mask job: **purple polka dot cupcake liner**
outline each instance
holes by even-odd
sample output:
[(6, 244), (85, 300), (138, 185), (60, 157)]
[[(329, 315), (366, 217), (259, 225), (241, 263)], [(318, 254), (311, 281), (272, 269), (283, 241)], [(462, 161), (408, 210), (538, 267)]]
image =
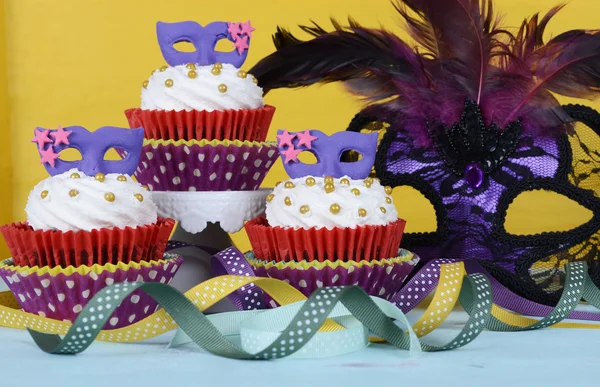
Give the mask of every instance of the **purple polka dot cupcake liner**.
[(138, 181), (153, 191), (244, 191), (257, 190), (279, 155), (276, 143), (261, 142), (217, 141), (181, 141), (145, 140), (138, 168), (134, 174)]
[[(412, 271), (419, 260), (417, 256), (412, 255), (379, 261), (363, 262), (345, 262), (341, 264), (334, 262), (306, 262), (302, 263), (290, 262), (266, 262), (254, 259), (252, 252), (246, 255), (257, 276), (274, 278), (290, 284), (308, 297), (320, 287), (357, 285), (363, 289), (370, 295), (389, 300), (399, 291), (404, 281)], [(274, 306), (270, 299), (267, 302)]]
[[(114, 271), (102, 269), (89, 271), (85, 274), (71, 270), (51, 274), (47, 271), (43, 272), (8, 268), (13, 265), (12, 260), (4, 261), (0, 267), (0, 276), (14, 295), (23, 310), (30, 313), (56, 320), (74, 322), (78, 315), (90, 299), (103, 288), (114, 283), (131, 282), (157, 282), (169, 284), (177, 272), (183, 261), (182, 257), (171, 254), (165, 254), (165, 259), (160, 261), (153, 261), (143, 265), (119, 265), (117, 269), (111, 265)], [(120, 328), (133, 324), (147, 317), (156, 311), (158, 303), (145, 293), (138, 290), (124, 300), (111, 316), (104, 328), (108, 330)]]

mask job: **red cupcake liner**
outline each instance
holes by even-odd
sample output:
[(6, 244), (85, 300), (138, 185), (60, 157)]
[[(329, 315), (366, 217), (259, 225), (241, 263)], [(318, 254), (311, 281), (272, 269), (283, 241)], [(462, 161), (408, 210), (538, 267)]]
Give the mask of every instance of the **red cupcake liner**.
[(26, 223), (14, 223), (0, 227), (0, 232), (3, 236), (12, 255), (15, 265), (19, 266), (40, 267), (46, 266), (51, 267), (85, 266), (135, 262), (157, 260), (161, 259), (175, 223), (172, 219), (159, 218), (157, 224), (133, 228), (127, 227), (123, 229), (117, 228), (72, 232), (34, 230)]
[(276, 108), (266, 104), (263, 108), (254, 109), (214, 111), (185, 111), (145, 110), (138, 108), (125, 110), (125, 114), (131, 128), (143, 127), (145, 131), (145, 137), (149, 139), (178, 140), (192, 140), (199, 139), (216, 140), (265, 141)]
[(334, 228), (330, 230), (326, 228), (297, 229), (277, 227), (271, 227), (264, 216), (247, 222), (245, 227), (256, 258), (264, 261), (289, 262), (338, 260), (347, 261), (367, 261), (385, 259), (396, 256), (399, 249), (406, 223), (402, 218), (386, 226), (364, 226), (353, 228)]

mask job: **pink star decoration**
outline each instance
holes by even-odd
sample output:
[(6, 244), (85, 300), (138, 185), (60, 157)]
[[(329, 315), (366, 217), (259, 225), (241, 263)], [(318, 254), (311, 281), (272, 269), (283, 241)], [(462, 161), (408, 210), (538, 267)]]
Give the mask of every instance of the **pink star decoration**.
[(65, 131), (62, 127), (63, 126), (59, 126), (57, 131), (51, 131), (50, 136), (54, 138), (54, 146), (57, 146), (61, 144), (69, 145), (69, 143), (68, 136), (73, 132), (69, 131)]
[(300, 149), (295, 149), (293, 145), (289, 146), (285, 151), (281, 151), (281, 155), (282, 154), (286, 157), (285, 162), (285, 164), (289, 163), (293, 161), (298, 161), (297, 157), (299, 156), (297, 155), (303, 151)]
[(252, 36), (252, 32), (256, 29), (252, 27), (250, 22), (248, 19), (248, 21), (244, 23), (240, 23), (241, 25), (241, 34), (245, 34), (249, 37), (251, 38)]
[(50, 143), (54, 142), (48, 137), (50, 131), (46, 130), (40, 130), (36, 129), (35, 133), (35, 137), (30, 141), (38, 144), (38, 149), (42, 150), (44, 146), (46, 143)]
[(46, 150), (39, 150), (41, 156), (41, 160), (40, 164), (49, 163), (53, 168), (55, 165), (55, 161), (58, 157), (59, 159), (59, 154), (55, 153), (53, 148), (51, 147), (50, 147)]
[(242, 23), (235, 23), (229, 22), (227, 23), (228, 27), (228, 32), (232, 37), (235, 41), (236, 40), (240, 33), (240, 24)]
[(299, 140), (299, 141), (297, 145), (299, 147), (303, 145), (308, 149), (312, 149), (311, 143), (316, 140), (317, 140), (317, 137), (313, 136), (309, 133), (309, 130), (304, 131), (306, 132), (296, 134)]
[(248, 41), (248, 36), (243, 36), (245, 37), (238, 36), (234, 44), (234, 46), (238, 51), (239, 54), (241, 54), (244, 50), (249, 48)]
[(286, 130), (281, 134), (276, 136), (279, 141), (279, 147), (283, 147), (287, 145), (288, 146), (293, 148), (292, 140), (296, 137), (296, 134), (291, 134)]

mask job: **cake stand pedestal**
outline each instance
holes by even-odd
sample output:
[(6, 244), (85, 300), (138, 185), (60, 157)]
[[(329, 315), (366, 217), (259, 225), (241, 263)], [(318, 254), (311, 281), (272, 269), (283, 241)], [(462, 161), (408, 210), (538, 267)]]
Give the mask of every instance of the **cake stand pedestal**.
[[(240, 231), (243, 227), (245, 222), (263, 214), (265, 209), (266, 197), (272, 189), (263, 189), (254, 191), (191, 192), (168, 192), (152, 191), (152, 200), (157, 204), (159, 216), (175, 219), (178, 223), (171, 240), (222, 250), (234, 245), (228, 233), (234, 233)], [(212, 277), (210, 266), (211, 254), (194, 247), (185, 247), (173, 251), (184, 257), (184, 263), (170, 285), (183, 292)], [(229, 301), (225, 301), (208, 310), (208, 313), (237, 310)]]

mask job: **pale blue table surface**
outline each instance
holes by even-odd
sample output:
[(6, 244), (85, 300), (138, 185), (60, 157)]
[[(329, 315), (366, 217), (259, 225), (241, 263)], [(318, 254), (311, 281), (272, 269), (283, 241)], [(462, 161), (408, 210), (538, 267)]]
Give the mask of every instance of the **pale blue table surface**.
[[(94, 343), (85, 353), (75, 356), (48, 355), (40, 351), (25, 331), (0, 328), (0, 353), (4, 366), (0, 381), (0, 387), (71, 387), (125, 386), (130, 387), (168, 387), (207, 386), (282, 387), (286, 386), (309, 387), (359, 386), (364, 387), (437, 386), (441, 387), (462, 386), (502, 387), (538, 386), (583, 387), (600, 385), (597, 369), (600, 365), (600, 330), (554, 329), (516, 333), (483, 332), (475, 341), (462, 349), (437, 353), (425, 353), (416, 358), (409, 358), (407, 351), (397, 350), (386, 345), (373, 345), (361, 351), (341, 357), (316, 360), (240, 361), (222, 358), (206, 353), (193, 344), (176, 349), (166, 349), (171, 333), (142, 344), (126, 344)], [(446, 324), (433, 334), (433, 339), (446, 340), (459, 329), (466, 316), (463, 311), (454, 312)]]

